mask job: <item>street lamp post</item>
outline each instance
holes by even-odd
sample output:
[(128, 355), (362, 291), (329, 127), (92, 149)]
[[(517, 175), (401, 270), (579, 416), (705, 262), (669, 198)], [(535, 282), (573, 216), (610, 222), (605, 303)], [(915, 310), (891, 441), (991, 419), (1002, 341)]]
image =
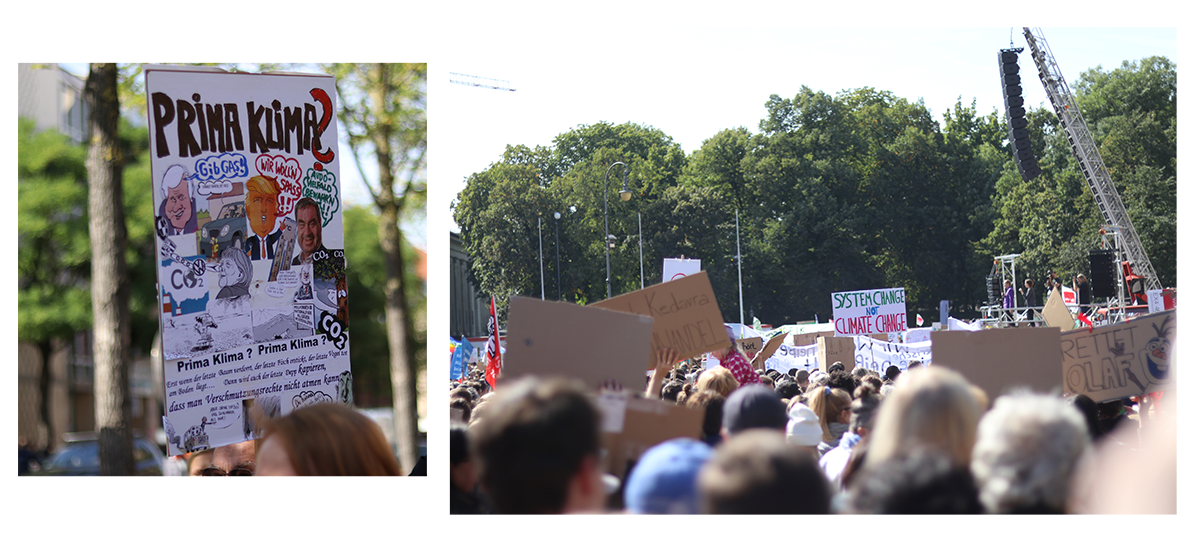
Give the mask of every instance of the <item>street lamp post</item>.
[(604, 215), (605, 252), (606, 256), (606, 280), (607, 298), (611, 298), (611, 271), (609, 247), (611, 235), (609, 234), (608, 219), (608, 207), (607, 178), (613, 167), (620, 165), (623, 167), (623, 187), (620, 194), (622, 201), (627, 201), (631, 198), (632, 194), (627, 185), (628, 166), (624, 163), (619, 161), (612, 164), (606, 171), (604, 182), (604, 204), (605, 208)]
[(538, 220), (539, 242), (539, 271), (541, 286), (541, 299), (545, 300), (544, 281), (543, 252), (542, 245), (542, 219), (539, 214)]
[(559, 253), (559, 221), (562, 213), (555, 211), (554, 216), (556, 223), (556, 273), (557, 277), (558, 299), (560, 301), (562, 300), (561, 285), (561, 271)]

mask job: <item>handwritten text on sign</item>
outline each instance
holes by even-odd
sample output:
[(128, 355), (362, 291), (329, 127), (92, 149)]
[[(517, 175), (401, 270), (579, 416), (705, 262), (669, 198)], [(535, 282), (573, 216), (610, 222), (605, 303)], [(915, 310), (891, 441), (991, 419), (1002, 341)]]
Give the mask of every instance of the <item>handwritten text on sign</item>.
[(732, 343), (726, 334), (722, 317), (707, 274), (703, 272), (589, 305), (601, 308), (653, 317), (652, 355), (647, 360), (652, 369), (655, 361), (654, 352), (660, 349), (671, 348), (677, 351), (681, 359), (690, 358), (709, 351), (727, 347)]
[(833, 293), (832, 298), (835, 332), (837, 336), (864, 335), (906, 331), (907, 325), (904, 288), (890, 288)]

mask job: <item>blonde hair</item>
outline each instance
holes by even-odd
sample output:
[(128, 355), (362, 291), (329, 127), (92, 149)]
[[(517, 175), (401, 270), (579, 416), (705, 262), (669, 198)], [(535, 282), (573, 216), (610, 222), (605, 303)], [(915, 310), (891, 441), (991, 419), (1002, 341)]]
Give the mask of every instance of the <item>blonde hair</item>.
[(924, 369), (911, 370), (899, 380), (895, 389), (882, 403), (876, 421), (866, 465), (871, 466), (922, 447), (946, 453), (958, 465), (969, 466), (981, 412), (978, 401), (964, 377), (955, 371), (937, 366), (931, 366)]
[(280, 192), (277, 181), (272, 177), (263, 175), (259, 175), (250, 178), (245, 185), (248, 192), (252, 191), (262, 194), (278, 195)]
[(827, 443), (831, 443), (835, 440), (829, 428), (830, 422), (836, 422), (843, 411), (849, 409), (852, 401), (850, 395), (842, 389), (825, 386), (817, 386), (809, 390), (807, 398), (808, 405), (817, 416), (822, 430), (822, 438)]
[(726, 397), (740, 386), (740, 384), (730, 371), (723, 367), (719, 366), (707, 370), (701, 374), (697, 381), (696, 386), (697, 390), (703, 390), (707, 389), (715, 391)]

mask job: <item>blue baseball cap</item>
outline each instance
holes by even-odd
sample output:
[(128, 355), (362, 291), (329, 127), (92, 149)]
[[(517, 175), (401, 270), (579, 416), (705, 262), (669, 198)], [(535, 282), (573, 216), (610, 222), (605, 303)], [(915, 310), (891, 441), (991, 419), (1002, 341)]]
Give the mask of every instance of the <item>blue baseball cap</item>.
[(633, 514), (699, 514), (699, 496), (696, 480), (700, 470), (712, 455), (713, 449), (708, 445), (693, 438), (676, 438), (656, 445), (644, 453), (630, 473), (625, 490), (625, 506)]

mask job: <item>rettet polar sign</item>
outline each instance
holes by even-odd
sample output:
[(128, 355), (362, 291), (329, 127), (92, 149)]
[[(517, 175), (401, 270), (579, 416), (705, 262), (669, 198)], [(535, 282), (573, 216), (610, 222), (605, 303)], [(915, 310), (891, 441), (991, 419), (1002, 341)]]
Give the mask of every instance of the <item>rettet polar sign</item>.
[(840, 336), (864, 335), (903, 332), (907, 329), (907, 324), (904, 288), (887, 288), (833, 293), (832, 298), (835, 335)]

